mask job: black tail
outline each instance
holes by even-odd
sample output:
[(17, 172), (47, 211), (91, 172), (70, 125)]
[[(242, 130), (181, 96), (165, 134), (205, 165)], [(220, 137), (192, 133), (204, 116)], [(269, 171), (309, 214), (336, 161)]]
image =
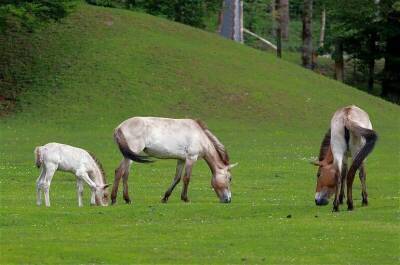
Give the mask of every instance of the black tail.
[(355, 123), (349, 120), (347, 124), (346, 125), (351, 132), (366, 139), (366, 142), (359, 152), (353, 160), (352, 164), (347, 174), (348, 179), (349, 177), (354, 178), (356, 172), (361, 165), (365, 158), (370, 154), (373, 149), (378, 138), (378, 136), (374, 130), (369, 129), (361, 127)]
[(143, 163), (150, 163), (155, 161), (153, 161), (148, 159), (148, 157), (139, 155), (131, 151), (122, 132), (120, 128), (117, 128), (114, 133), (114, 138), (121, 152), (125, 158), (128, 158), (136, 162)]

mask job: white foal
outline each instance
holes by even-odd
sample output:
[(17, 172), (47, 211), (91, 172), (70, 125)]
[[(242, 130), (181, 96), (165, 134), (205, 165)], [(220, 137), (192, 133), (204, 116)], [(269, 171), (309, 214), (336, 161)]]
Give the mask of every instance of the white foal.
[(41, 173), (37, 180), (37, 205), (41, 205), (42, 201), (41, 196), (41, 191), (44, 191), (45, 200), (45, 204), (48, 208), (50, 205), (49, 191), (52, 178), (54, 174), (57, 170), (70, 172), (76, 175), (77, 179), (77, 185), (78, 203), (79, 207), (83, 206), (82, 200), (83, 190), (83, 180), (87, 183), (91, 189), (91, 204), (106, 206), (108, 205), (108, 188), (109, 184), (106, 184), (105, 174), (99, 161), (90, 153), (82, 149), (63, 144), (55, 143), (49, 143), (43, 146), (36, 147), (34, 152), (35, 154), (36, 166), (41, 169)]

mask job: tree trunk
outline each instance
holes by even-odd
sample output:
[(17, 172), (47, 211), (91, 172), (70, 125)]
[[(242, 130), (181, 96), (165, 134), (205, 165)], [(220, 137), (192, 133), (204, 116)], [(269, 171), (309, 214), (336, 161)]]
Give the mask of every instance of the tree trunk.
[(217, 32), (220, 33), (222, 28), (222, 21), (223, 15), (224, 3), (222, 3), (222, 6), (218, 13), (218, 27)]
[(312, 57), (313, 52), (312, 41), (312, 33), (311, 29), (312, 25), (312, 10), (313, 0), (304, 0), (303, 5), (303, 9), (302, 20), (303, 24), (302, 37), (303, 44), (302, 51), (302, 65), (307, 68), (311, 69), (313, 68)]
[(335, 44), (335, 50), (333, 55), (335, 63), (335, 71), (334, 78), (339, 81), (343, 82), (344, 80), (344, 69), (343, 50), (343, 45), (341, 41), (339, 40), (337, 40)]
[(325, 32), (326, 22), (326, 12), (325, 5), (322, 10), (321, 17), (321, 25), (320, 34), (319, 43), (319, 47), (322, 48), (324, 47)]
[(287, 40), (288, 40), (289, 34), (289, 0), (276, 0), (279, 1), (279, 19), (280, 23), (281, 35), (282, 39)]
[(375, 61), (374, 59), (370, 59), (368, 63), (368, 91), (371, 92), (372, 92), (374, 84), (374, 73), (375, 65)]
[(374, 83), (374, 76), (375, 64), (376, 44), (376, 37), (377, 39), (376, 33), (372, 33), (369, 40), (367, 41), (370, 43), (368, 43), (370, 55), (368, 59), (368, 90), (370, 93), (373, 89)]
[(400, 101), (400, 48), (399, 50), (400, 44), (400, 35), (396, 35), (389, 38), (386, 42), (385, 60), (385, 64), (383, 72), (382, 89), (381, 96), (389, 99), (395, 102), (399, 103)]
[(226, 38), (231, 39), (238, 42), (243, 42), (243, 6), (242, 1), (238, 0), (224, 0), (223, 5), (222, 13), (221, 14), (221, 18), (220, 35)]
[(277, 51), (277, 55), (280, 59), (282, 56), (282, 45), (281, 47), (282, 39), (282, 27), (281, 29), (282, 24), (281, 15), (281, 0), (275, 0), (275, 10), (278, 11), (274, 14), (276, 14), (276, 41)]
[(274, 37), (276, 36), (276, 18), (277, 14), (276, 11), (277, 13), (276, 6), (276, 1), (279, 1), (277, 0), (271, 0), (270, 4), (271, 6), (271, 14), (272, 24), (271, 22), (272, 28), (272, 32), (271, 32)]

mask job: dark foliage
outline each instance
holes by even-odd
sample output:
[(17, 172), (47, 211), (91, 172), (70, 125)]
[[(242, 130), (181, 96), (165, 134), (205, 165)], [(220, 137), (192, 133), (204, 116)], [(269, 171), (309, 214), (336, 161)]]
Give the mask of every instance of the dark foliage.
[(70, 11), (74, 5), (75, 1), (71, 0), (3, 0), (0, 6), (0, 115), (2, 109), (8, 110), (13, 105), (17, 98), (17, 96), (23, 88), (24, 84), (29, 83), (27, 76), (29, 76), (33, 61), (33, 49), (31, 39), (32, 32), (44, 26), (51, 21), (56, 21), (66, 16)]
[(205, 15), (209, 12), (216, 12), (222, 1), (212, 0), (86, 0), (88, 3), (101, 6), (112, 7), (121, 7), (129, 9), (140, 10), (153, 15), (165, 17), (171, 20), (196, 27), (203, 28), (205, 27), (204, 21)]

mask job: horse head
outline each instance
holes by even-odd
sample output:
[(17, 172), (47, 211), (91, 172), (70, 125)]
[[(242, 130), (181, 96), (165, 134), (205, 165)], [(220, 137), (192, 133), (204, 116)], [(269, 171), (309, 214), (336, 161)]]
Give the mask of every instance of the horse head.
[(335, 192), (336, 184), (336, 174), (338, 174), (337, 170), (333, 163), (333, 154), (330, 145), (328, 145), (324, 153), (320, 155), (319, 160), (311, 162), (313, 165), (318, 166), (317, 177), (315, 200), (316, 205), (320, 206), (328, 204), (330, 196)]
[(222, 203), (230, 203), (232, 197), (230, 188), (230, 184), (232, 180), (232, 175), (230, 171), (231, 168), (236, 167), (237, 163), (230, 165), (225, 165), (224, 167), (220, 168), (217, 169), (211, 181), (211, 184), (214, 190)]

